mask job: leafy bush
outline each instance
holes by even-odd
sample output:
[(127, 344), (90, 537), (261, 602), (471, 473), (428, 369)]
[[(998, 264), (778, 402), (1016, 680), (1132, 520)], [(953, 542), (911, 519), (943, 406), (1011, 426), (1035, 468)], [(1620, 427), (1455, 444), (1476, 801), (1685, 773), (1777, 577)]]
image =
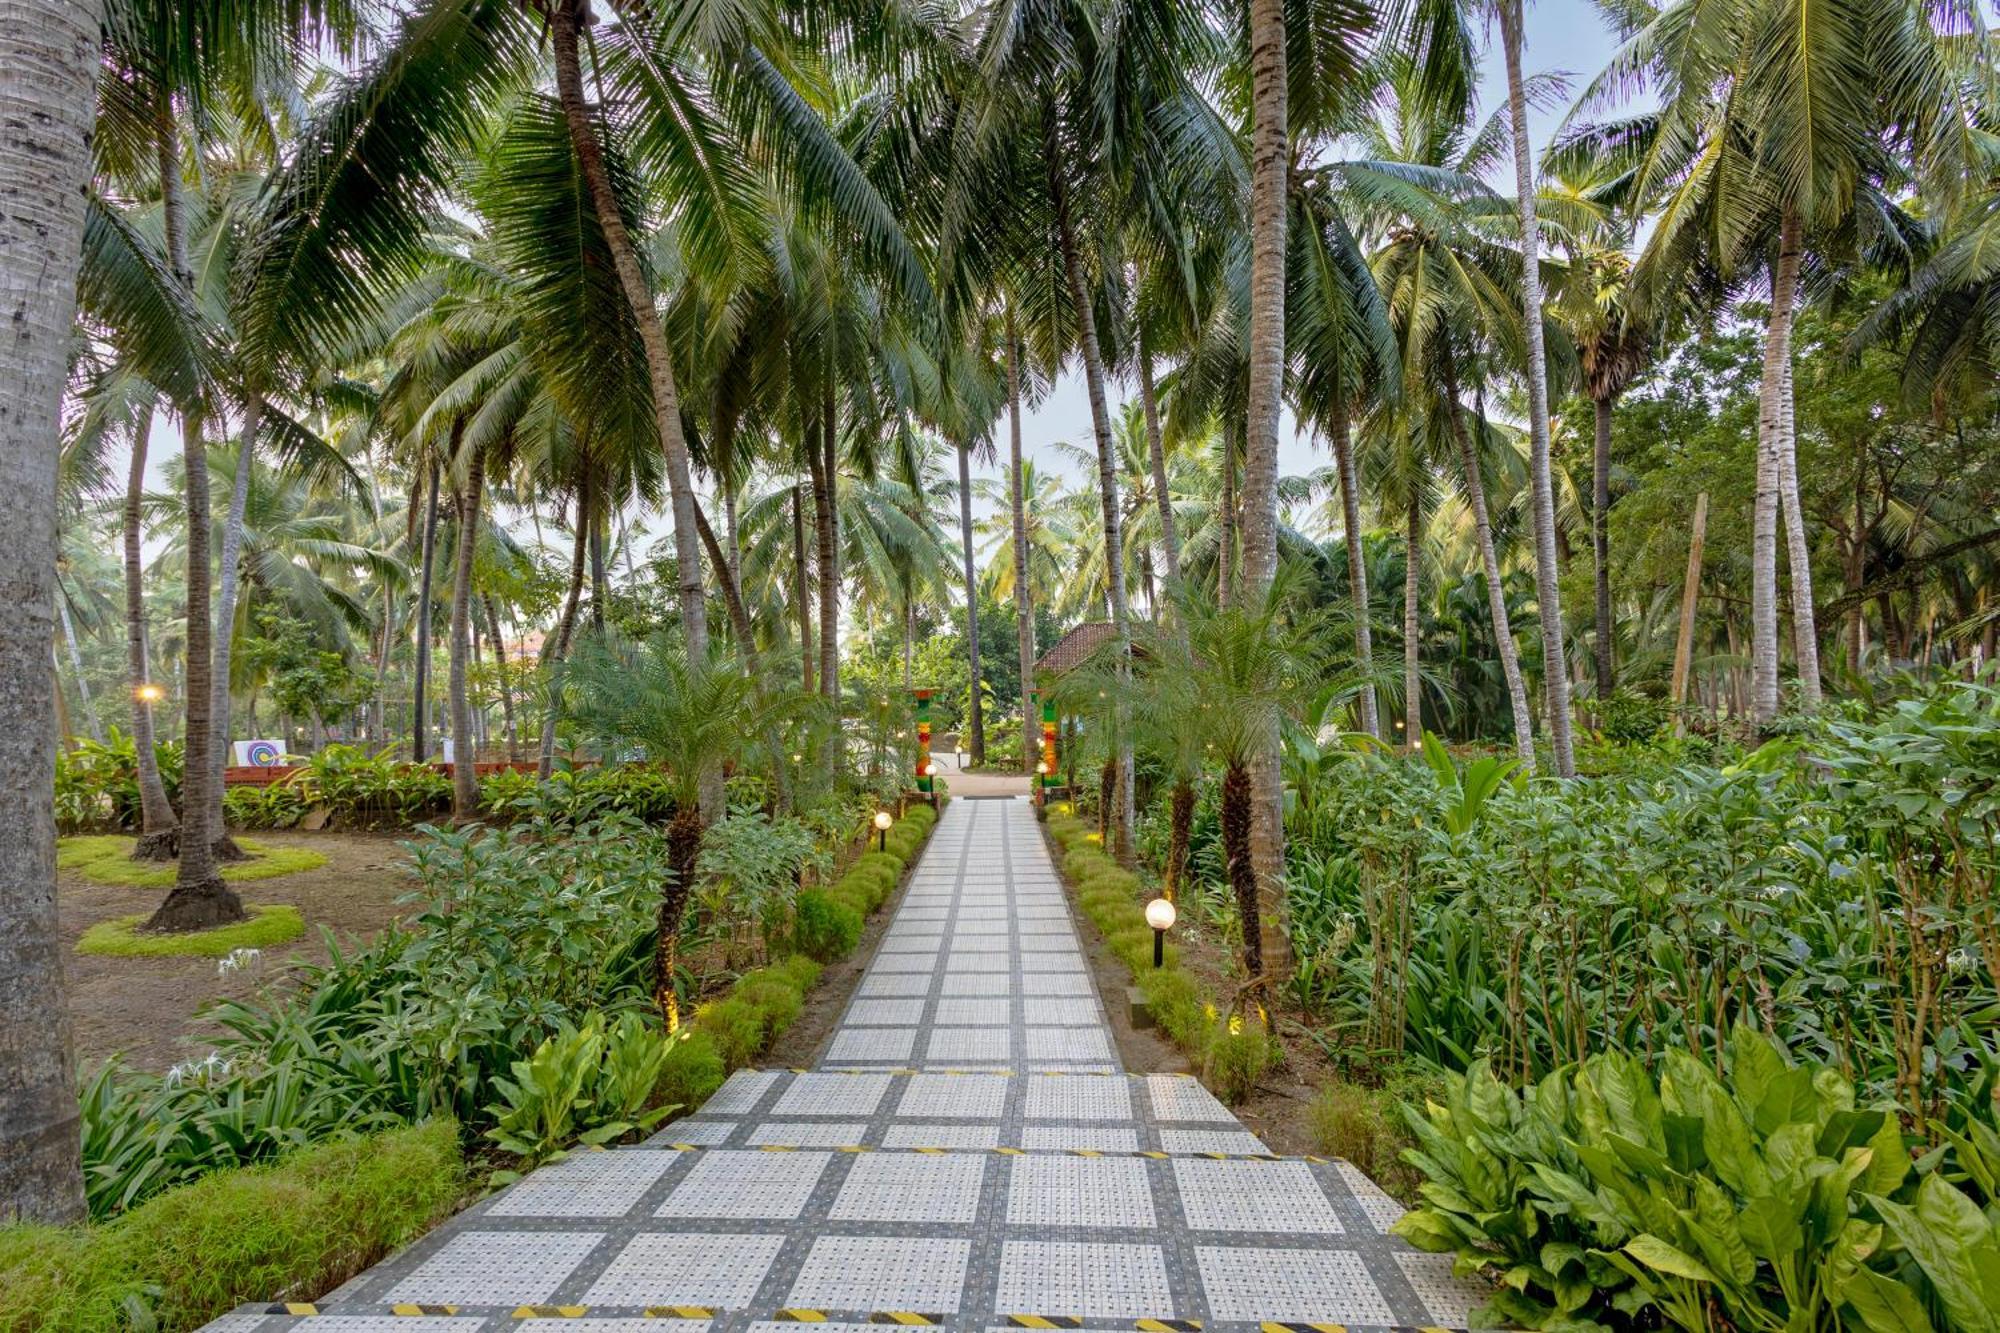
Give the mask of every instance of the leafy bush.
[[(113, 726), (103, 742), (80, 738), (73, 748), (59, 750), (56, 757), (54, 801), (58, 829), (64, 833), (133, 830), (140, 827), (141, 817), (136, 748), (132, 738)], [(178, 806), (184, 747), (178, 742), (156, 743), (155, 754), (168, 800)]]
[(1599, 703), (1599, 729), (1607, 739), (1625, 743), (1650, 741), (1666, 727), (1671, 717), (1665, 700), (1620, 687)]
[(798, 894), (795, 905), (794, 945), (801, 953), (822, 961), (829, 961), (844, 956), (857, 945), (863, 928), (863, 917), (849, 906), (834, 900), (820, 890), (809, 890)]
[(1637, 1056), (1604, 1051), (1519, 1093), (1498, 1082), (1485, 1062), (1449, 1080), (1443, 1102), (1410, 1119), (1419, 1143), (1406, 1157), (1425, 1174), (1424, 1203), (1394, 1228), (1420, 1248), (1457, 1253), (1461, 1267), (1495, 1265), (1503, 1279), (1487, 1313), (1528, 1327), (1831, 1328), (1922, 1330), (1934, 1327), (1921, 1294), (1928, 1291), (1951, 1329), (2000, 1328), (2000, 1237), (1974, 1201), (1933, 1170), (1911, 1181), (1911, 1159), (1893, 1103), (1858, 1104), (1852, 1085), (1833, 1069), (1795, 1066), (1769, 1037), (1739, 1026), (1729, 1041), (1726, 1081), (1684, 1050), (1667, 1050), (1657, 1082)]
[(521, 1172), (560, 1156), (574, 1143), (598, 1146), (616, 1140), (635, 1130), (649, 1130), (678, 1108), (672, 1105), (650, 1106), (673, 1038), (649, 1028), (636, 1013), (626, 1012), (607, 1029), (601, 1014), (591, 1014), (579, 1028), (565, 1022), (526, 1059), (511, 1064), (512, 1078), (492, 1079), (502, 1099), (487, 1109), (495, 1124), (485, 1135), (521, 1159)]
[(77, 1333), (150, 1328), (172, 1333), (195, 1328), (248, 1300), (307, 1299), (347, 1279), (438, 1223), (461, 1203), (467, 1184), (455, 1125), (442, 1120), (365, 1137), (344, 1137), (287, 1155), (270, 1165), (220, 1173), (159, 1195), (112, 1222), (69, 1229), (20, 1226), (0, 1229), (0, 1330), (10, 1333), (46, 1329)]

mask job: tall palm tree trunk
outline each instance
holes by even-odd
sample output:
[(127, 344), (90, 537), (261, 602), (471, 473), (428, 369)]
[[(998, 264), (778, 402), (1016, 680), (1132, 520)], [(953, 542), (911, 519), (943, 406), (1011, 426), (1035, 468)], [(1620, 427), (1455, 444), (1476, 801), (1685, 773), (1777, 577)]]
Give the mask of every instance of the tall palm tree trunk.
[(838, 483), (836, 409), (830, 384), (823, 395), (820, 422), (820, 453), (814, 478), (814, 493), (820, 628), (820, 683), (823, 696), (837, 707), (840, 696), (838, 661), (839, 617), (839, 533), (836, 488)]
[[(183, 459), (186, 478), (185, 721), (180, 852), (175, 886), (144, 926), (149, 931), (181, 931), (202, 929), (246, 918), (238, 897), (221, 881), (215, 858), (219, 802), (207, 790), (213, 770), (213, 674), (211, 602), (211, 513), (203, 405), (196, 401), (183, 407)], [(163, 223), (169, 266), (182, 286), (192, 291), (193, 281), (185, 251), (184, 204), (176, 130), (171, 104), (163, 97), (156, 102), (155, 145), (159, 160)]]
[(497, 610), (492, 595), (488, 593), (481, 596), (489, 639), (492, 645), (499, 687), (498, 691), (502, 714), (508, 762), (519, 762), (519, 738), (513, 702), (512, 684), (508, 676), (508, 658)]
[(1505, 55), (1521, 246), (1524, 321), (1527, 338), (1527, 368), (1537, 595), (1541, 627), (1548, 732), (1558, 774), (1566, 779), (1575, 775), (1567, 659), (1557, 562), (1542, 295), (1539, 262), (1539, 234), (1521, 62), (1522, 0), (1500, 0), (1499, 9)]
[(1217, 589), (1217, 605), (1226, 608), (1235, 601), (1237, 580), (1236, 563), (1238, 544), (1237, 532), (1239, 513), (1237, 496), (1236, 453), (1232, 429), (1226, 426), (1219, 437), (1221, 460)]
[(1594, 629), (1593, 658), (1596, 692), (1600, 702), (1610, 696), (1615, 688), (1613, 651), (1614, 643), (1609, 574), (1608, 521), (1613, 401), (1609, 396), (1593, 399), (1594, 433), (1591, 512), (1594, 594)]
[(696, 660), (705, 660), (708, 639), (701, 549), (695, 521), (691, 458), (682, 427), (677, 385), (664, 329), (654, 307), (652, 293), (614, 193), (602, 148), (585, 99), (580, 62), (579, 31), (588, 13), (588, 0), (557, 0), (550, 8), (550, 30), (554, 49), (557, 90), (570, 137), (613, 263), (642, 341), (651, 384), (657, 431), (666, 460), (672, 511), (681, 616), (688, 650)]
[(800, 640), (802, 672), (802, 688), (808, 695), (814, 691), (814, 654), (813, 617), (810, 605), (808, 559), (800, 485), (795, 484), (791, 489), (791, 512), (793, 531), (794, 577), (794, 603)]
[[(1070, 298), (1077, 314), (1080, 352), (1084, 364), (1097, 455), (1108, 595), (1121, 676), (1130, 674), (1130, 633), (1117, 476), (1118, 460), (1111, 430), (1105, 388), (1105, 371), (1081, 255), (1074, 235), (1054, 118), (1046, 120), (1047, 159), (1058, 241)], [(1121, 715), (1117, 722), (1118, 808), (1114, 828), (1114, 851), (1121, 861), (1130, 861), (1135, 821), (1134, 762), (1130, 735)]]
[(1151, 352), (1142, 332), (1138, 348), (1140, 394), (1148, 446), (1150, 468), (1161, 521), (1161, 539), (1166, 577), (1170, 586), (1177, 588), (1181, 577), (1179, 541), (1169, 488)]
[(1344, 534), (1354, 618), (1356, 670), (1367, 683), (1358, 698), (1361, 730), (1380, 739), (1382, 734), (1377, 692), (1372, 682), (1372, 621), (1365, 553), (1362, 548), (1358, 473), (1353, 452), (1348, 405), (1345, 394), (1335, 394), (1331, 434), (1342, 499)]
[[(434, 456), (427, 466), (425, 507), (421, 540), (419, 583), (415, 617), (415, 641), (413, 669), (412, 763), (424, 763), (429, 753), (429, 707), (432, 618), (432, 594), (435, 568), (436, 534), (440, 503), (440, 468)], [(453, 446), (456, 450), (458, 427), (454, 427)]]
[(149, 439), (154, 410), (150, 402), (143, 407), (135, 429), (123, 509), (123, 554), (128, 668), (132, 694), (132, 723), (141, 812), (140, 836), (134, 850), (134, 860), (174, 860), (178, 851), (178, 822), (158, 769), (152, 702), (145, 697), (151, 686), (147, 650), (147, 614), (144, 600), (142, 543), (142, 506)]
[[(587, 552), (589, 484), (587, 471), (578, 499), (574, 544), (568, 587), (556, 634), (548, 654), (547, 664), (552, 674), (565, 661), (572, 642), (578, 617)], [(560, 703), (559, 692), (551, 687), (539, 741), (538, 774), (545, 781), (552, 771)]]
[(71, 672), (76, 681), (80, 706), (85, 715), (85, 723), (93, 740), (101, 744), (103, 740), (102, 730), (94, 711), (78, 640), (67, 598), (59, 584), (56, 593), (56, 601)]
[(92, 92), (100, 48), (99, 6), (74, 0), (0, 0), (0, 218), (0, 305), (7, 317), (6, 372), (0, 375), (0, 563), (11, 584), (0, 603), (0, 774), (4, 774), (6, 819), (0, 833), (0, 1225), (17, 1221), (66, 1224), (83, 1218), (84, 1193), (79, 1161), (79, 1113), (55, 891), (54, 738), (51, 720), (57, 696), (51, 659), (61, 408), (70, 348), (94, 109)]
[(1413, 752), (1419, 747), (1422, 730), (1420, 661), (1420, 575), (1423, 520), (1421, 500), (1414, 488), (1406, 509), (1403, 639), (1405, 750)]
[(1796, 660), (1802, 704), (1808, 709), (1817, 709), (1822, 701), (1818, 642), (1810, 550), (1805, 531), (1797, 479), (1795, 413), (1792, 360), (1788, 354), (1784, 366), (1780, 423), (1781, 433), (1778, 455), (1781, 510), (1786, 536)]
[(959, 498), (963, 577), (967, 602), (967, 638), (970, 678), (969, 722), (970, 734), (969, 751), (974, 765), (983, 765), (985, 761), (985, 740), (982, 696), (977, 587), (974, 556), (971, 503), (970, 448), (961, 442), (958, 447)]
[[(1509, 696), (1516, 750), (1523, 768), (1531, 775), (1535, 769), (1535, 754), (1532, 736), (1532, 717), (1506, 603), (1505, 591), (1490, 522), (1478, 452), (1464, 420), (1454, 357), (1447, 349), (1444, 366), (1445, 388), (1452, 432), (1459, 448), (1468, 501), (1473, 513), (1476, 539), (1480, 552), (1494, 632)], [(1483, 436), (1485, 424), (1483, 412), (1479, 420)]]
[(1779, 706), (1779, 657), (1777, 591), (1777, 533), (1783, 478), (1784, 387), (1790, 362), (1793, 312), (1801, 254), (1801, 221), (1795, 210), (1786, 206), (1781, 217), (1778, 251), (1771, 279), (1772, 295), (1766, 333), (1759, 401), (1759, 423), (1752, 536), (1752, 569), (1751, 720), (1761, 728), (1776, 717)]
[(474, 448), (467, 462), (465, 482), (457, 498), (457, 538), (452, 597), (448, 687), (451, 728), (454, 745), (452, 772), (454, 819), (462, 823), (478, 817), (477, 755), (468, 687), (468, 675), (473, 617), (473, 580), (478, 542), (484, 475), (484, 452)]
[(1006, 316), (1006, 368), (1009, 414), (1009, 493), (1017, 641), (1023, 727), (1023, 771), (1032, 773), (1038, 760), (1040, 725), (1034, 690), (1035, 642), (1026, 517), (1018, 338), (1011, 301)]
[(245, 855), (229, 836), (223, 811), (224, 771), (229, 755), (231, 732), (231, 667), (234, 633), (240, 587), (240, 563), (250, 484), (254, 469), (255, 441), (264, 407), (262, 395), (254, 391), (248, 395), (240, 433), (231, 500), (222, 531), (216, 621), (213, 649), (214, 697), (211, 705), (214, 734), (207, 797), (214, 803), (213, 828), (218, 859), (241, 860)]

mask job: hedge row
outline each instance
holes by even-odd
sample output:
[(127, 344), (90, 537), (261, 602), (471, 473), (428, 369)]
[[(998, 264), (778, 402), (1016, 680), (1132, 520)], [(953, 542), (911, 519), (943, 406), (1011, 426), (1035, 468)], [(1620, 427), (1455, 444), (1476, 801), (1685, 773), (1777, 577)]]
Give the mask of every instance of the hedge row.
[(466, 1196), (467, 1177), (456, 1124), (434, 1120), (424, 1125), (312, 1146), (269, 1165), (221, 1171), (157, 1196), (108, 1223), (71, 1228), (28, 1226), (0, 1228), (0, 1329), (9, 1332), (195, 1328), (249, 1300), (305, 1299), (338, 1285), (448, 1217)]
[(936, 821), (937, 813), (928, 805), (913, 805), (888, 833), (886, 849), (864, 852), (832, 885), (801, 891), (796, 900), (793, 946), (796, 952), (783, 960), (743, 975), (725, 996), (700, 1006), (690, 1024), (690, 1034), (672, 1048), (658, 1086), (662, 1099), (689, 1112), (699, 1107), (733, 1070), (747, 1066), (800, 1015), (806, 993), (821, 973), (821, 964), (846, 956), (858, 943), (866, 917), (885, 902), (900, 881), (904, 867), (916, 858)]
[(1082, 908), (1133, 977), (1161, 1031), (1191, 1056), (1204, 1078), (1225, 1101), (1236, 1103), (1247, 1097), (1278, 1052), (1257, 1021), (1231, 1020), (1180, 962), (1180, 949), (1169, 941), (1162, 968), (1153, 968), (1153, 932), (1145, 920), (1143, 903), (1152, 893), (1137, 875), (1119, 866), (1102, 848), (1101, 836), (1091, 825), (1074, 817), (1068, 805), (1055, 805), (1047, 813), (1046, 828), (1062, 852), (1062, 868)]

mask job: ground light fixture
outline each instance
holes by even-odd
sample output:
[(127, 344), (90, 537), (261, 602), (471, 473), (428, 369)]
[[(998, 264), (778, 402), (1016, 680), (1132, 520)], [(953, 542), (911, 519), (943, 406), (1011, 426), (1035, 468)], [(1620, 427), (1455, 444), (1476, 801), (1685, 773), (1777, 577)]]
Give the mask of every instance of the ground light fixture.
[(1164, 942), (1166, 931), (1174, 925), (1177, 919), (1177, 911), (1172, 901), (1164, 897), (1154, 898), (1147, 905), (1144, 913), (1147, 924), (1154, 930), (1153, 967), (1162, 968), (1164, 960)]
[(878, 849), (886, 853), (886, 836), (893, 822), (893, 818), (888, 810), (882, 809), (875, 814), (873, 822), (878, 834)]
[(959, 746), (955, 752), (958, 768), (962, 771), (964, 770), (969, 757), (969, 753), (963, 746)]

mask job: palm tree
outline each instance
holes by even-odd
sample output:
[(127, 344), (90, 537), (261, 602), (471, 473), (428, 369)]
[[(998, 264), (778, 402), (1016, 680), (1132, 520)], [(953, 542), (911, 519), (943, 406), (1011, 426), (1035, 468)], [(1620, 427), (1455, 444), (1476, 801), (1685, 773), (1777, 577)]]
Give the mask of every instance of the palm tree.
[(83, 1216), (84, 1202), (79, 1157), (79, 1115), (54, 892), (54, 679), (52, 658), (57, 459), (60, 454), (60, 414), (76, 295), (76, 258), (82, 242), (93, 114), (92, 87), (101, 38), (95, 5), (34, 0), (12, 7), (0, 35), (0, 195), (10, 202), (0, 214), (0, 300), (9, 312), (7, 373), (0, 377), (0, 566), (8, 570), (16, 591), (0, 602), (0, 649), (6, 706), (0, 741), (9, 808), (18, 813), (0, 840), (0, 938), (7, 939), (8, 964), (0, 969), (0, 1030), (9, 1034), (9, 1074), (0, 1083), (0, 1220), (67, 1224)]
[(666, 829), (670, 873), (661, 891), (655, 951), (655, 998), (670, 1033), (679, 1027), (676, 981), (681, 923), (694, 888), (705, 823), (701, 811), (703, 779), (771, 731), (776, 719), (771, 707), (759, 707), (757, 686), (737, 664), (716, 653), (695, 658), (681, 636), (660, 635), (642, 645), (621, 645), (601, 636), (586, 640), (565, 668), (560, 684), (569, 717), (609, 755), (636, 752), (641, 760), (657, 766), (671, 778), (676, 810)]

